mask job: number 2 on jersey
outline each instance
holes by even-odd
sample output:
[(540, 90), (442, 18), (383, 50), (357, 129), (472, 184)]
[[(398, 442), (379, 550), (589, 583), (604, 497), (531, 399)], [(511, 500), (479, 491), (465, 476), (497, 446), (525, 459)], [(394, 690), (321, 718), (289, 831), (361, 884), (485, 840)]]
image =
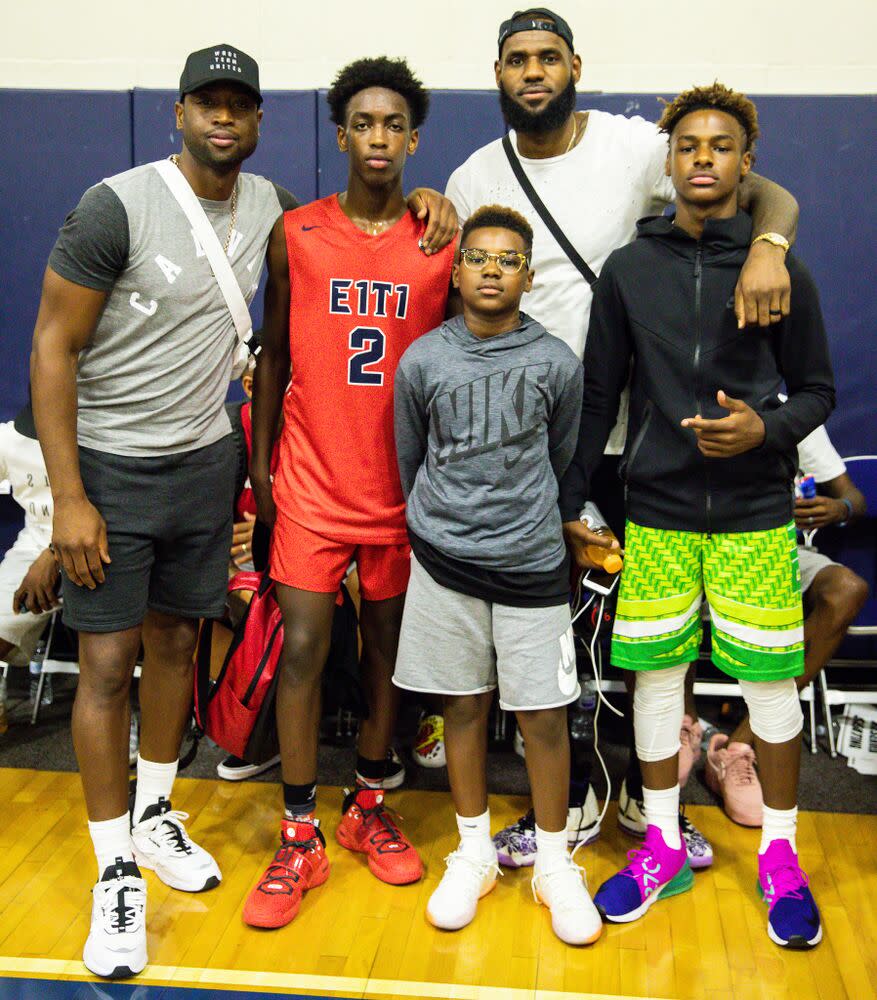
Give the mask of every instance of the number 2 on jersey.
[(361, 326), (353, 329), (349, 336), (349, 348), (356, 352), (348, 360), (348, 383), (352, 385), (383, 385), (384, 377), (383, 372), (368, 370), (383, 359), (385, 352), (385, 336), (379, 328)]

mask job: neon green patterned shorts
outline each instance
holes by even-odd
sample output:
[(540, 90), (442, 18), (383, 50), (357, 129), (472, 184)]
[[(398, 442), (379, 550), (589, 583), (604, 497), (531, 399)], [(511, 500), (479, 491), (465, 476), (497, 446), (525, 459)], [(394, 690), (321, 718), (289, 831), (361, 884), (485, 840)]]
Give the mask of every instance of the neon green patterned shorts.
[(712, 534), (648, 528), (627, 521), (625, 555), (612, 640), (612, 664), (628, 669), (649, 670), (680, 665), (697, 659), (702, 635), (701, 605), (704, 592), (709, 603), (712, 629), (712, 660), (721, 670), (739, 680), (768, 681), (801, 675), (804, 663), (803, 616), (798, 559), (794, 525), (764, 531)]

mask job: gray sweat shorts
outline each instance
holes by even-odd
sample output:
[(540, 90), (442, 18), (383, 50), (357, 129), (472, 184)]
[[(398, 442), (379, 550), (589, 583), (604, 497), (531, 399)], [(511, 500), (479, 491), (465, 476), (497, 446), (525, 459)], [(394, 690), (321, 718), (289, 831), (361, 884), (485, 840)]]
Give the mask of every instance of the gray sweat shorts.
[(544, 608), (519, 608), (493, 603), (453, 591), (436, 583), (412, 555), (411, 572), (405, 604), (393, 682), (402, 689), (431, 694), (473, 695), (499, 688), (500, 708), (511, 712), (563, 707), (580, 696), (570, 612), (568, 604)]
[(209, 445), (188, 452), (156, 457), (128, 457), (79, 448), (82, 479), (87, 496), (106, 521), (111, 563), (104, 566), (106, 581), (92, 590), (74, 584), (62, 572), (63, 621), (79, 631), (104, 633), (124, 630), (141, 623), (148, 609), (189, 619), (221, 617), (224, 609), (232, 531), (235, 455), (233, 438), (230, 434)]

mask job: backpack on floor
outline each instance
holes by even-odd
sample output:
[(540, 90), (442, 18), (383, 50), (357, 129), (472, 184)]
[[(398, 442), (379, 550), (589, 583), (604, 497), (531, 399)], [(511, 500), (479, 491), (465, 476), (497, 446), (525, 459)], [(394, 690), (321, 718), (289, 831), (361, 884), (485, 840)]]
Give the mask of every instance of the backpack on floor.
[[(284, 635), (281, 611), (276, 601), (274, 583), (266, 572), (238, 572), (228, 583), (228, 594), (251, 590), (253, 596), (236, 628), (216, 681), (210, 679), (213, 621), (204, 621), (199, 639), (195, 675), (194, 714), (197, 729), (224, 750), (250, 763), (262, 763), (279, 752), (275, 707), (278, 666)], [(361, 699), (358, 681), (357, 617), (351, 597), (342, 584), (333, 622), (329, 656), (323, 674), (324, 680), (346, 703), (357, 706)]]
[(276, 672), (283, 641), (282, 616), (274, 594), (274, 585), (267, 573), (239, 572), (228, 583), (228, 594), (251, 590), (253, 596), (236, 628), (216, 681), (210, 679), (213, 621), (204, 621), (199, 639), (195, 676), (194, 713), (197, 726), (211, 740), (229, 753), (253, 763), (259, 763), (277, 753), (275, 725), (273, 745), (269, 736), (268, 745), (258, 745), (251, 739), (260, 715), (268, 711), (273, 717)]

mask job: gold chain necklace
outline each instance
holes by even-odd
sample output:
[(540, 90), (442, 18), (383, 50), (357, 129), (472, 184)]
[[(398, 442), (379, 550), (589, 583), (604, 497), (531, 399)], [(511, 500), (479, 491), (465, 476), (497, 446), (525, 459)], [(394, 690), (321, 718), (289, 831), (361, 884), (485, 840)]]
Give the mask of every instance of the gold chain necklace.
[[(223, 246), (223, 252), (227, 254), (236, 223), (238, 186), (236, 179), (231, 198), (229, 226)], [(170, 156), (170, 161), (178, 168), (180, 168), (180, 158), (179, 154), (174, 154)]]
[(564, 155), (572, 149), (578, 134), (578, 121), (574, 113), (573, 118), (574, 127), (573, 131)]

